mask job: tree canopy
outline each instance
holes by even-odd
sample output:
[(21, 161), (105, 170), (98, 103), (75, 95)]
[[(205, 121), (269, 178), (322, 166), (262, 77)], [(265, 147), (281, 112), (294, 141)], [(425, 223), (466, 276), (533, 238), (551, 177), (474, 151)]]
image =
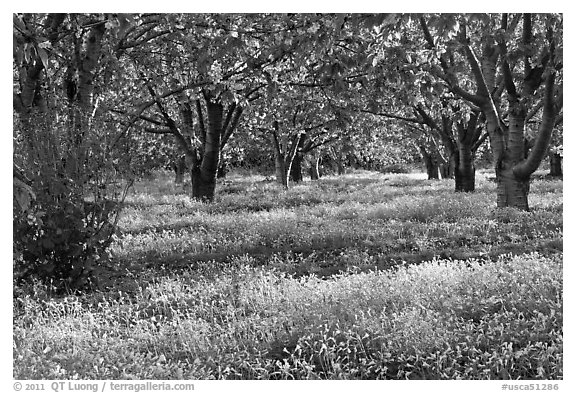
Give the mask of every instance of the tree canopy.
[[(119, 150), (115, 168), (134, 173), (156, 166), (165, 166), (181, 156), (186, 157), (196, 198), (214, 198), (215, 172), (225, 155), (226, 146), (235, 138), (246, 143), (265, 134), (271, 148), (283, 139), (294, 142), (295, 156), (354, 140), (358, 151), (374, 151), (374, 135), (383, 143), (404, 140), (405, 146), (428, 146), (450, 165), (459, 191), (473, 191), (473, 158), (481, 143), (489, 139), (498, 179), (502, 180), (497, 204), (528, 208), (524, 202), (515, 202), (512, 189), (522, 189), (547, 152), (554, 129), (562, 130), (562, 14), (246, 14), (14, 14), (14, 104), (17, 157), (32, 153), (41, 161), (37, 140), (47, 138), (52, 151), (75, 151), (74, 157), (67, 157), (67, 170), (78, 170), (90, 154), (87, 140), (97, 135), (101, 139), (105, 134), (107, 155)], [(38, 128), (29, 125), (41, 122), (51, 129), (68, 122), (67, 131), (36, 134)]]

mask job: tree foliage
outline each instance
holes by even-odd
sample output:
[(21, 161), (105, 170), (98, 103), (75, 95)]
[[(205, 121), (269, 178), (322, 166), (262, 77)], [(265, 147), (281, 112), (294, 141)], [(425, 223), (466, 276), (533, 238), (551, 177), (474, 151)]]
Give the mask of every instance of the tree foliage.
[(81, 282), (95, 257), (104, 253), (113, 233), (118, 204), (130, 179), (171, 163), (187, 164), (193, 197), (212, 202), (216, 195), (217, 171), (224, 159), (234, 157), (240, 162), (245, 151), (275, 160), (278, 180), (288, 187), (289, 175), (298, 182), (304, 161), (317, 170), (321, 157), (379, 168), (419, 150), (433, 153), (452, 170), (458, 192), (474, 190), (474, 157), (482, 142), (488, 138), (498, 181), (497, 205), (527, 209), (528, 179), (548, 153), (551, 139), (556, 152), (561, 149), (561, 135), (552, 136), (562, 125), (563, 45), (563, 17), (556, 14), (254, 14), (13, 14), (14, 204), (15, 253), (18, 269), (23, 275), (30, 271), (58, 272), (59, 277)]
[(117, 131), (106, 112), (98, 111), (102, 96), (103, 76), (107, 68), (109, 24), (113, 17), (108, 15), (23, 14), (14, 16), (14, 176), (15, 180), (14, 229), (14, 267), (16, 279), (34, 275), (54, 280), (54, 285), (80, 287), (87, 283), (96, 261), (106, 256), (106, 250), (111, 241), (118, 212), (118, 201), (124, 193), (126, 182), (118, 183), (118, 169), (125, 158), (109, 147)]

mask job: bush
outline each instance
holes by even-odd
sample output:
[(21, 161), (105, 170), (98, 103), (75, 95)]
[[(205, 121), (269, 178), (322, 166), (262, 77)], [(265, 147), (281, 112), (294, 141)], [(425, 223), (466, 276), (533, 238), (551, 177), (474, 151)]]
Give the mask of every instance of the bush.
[[(45, 178), (47, 177), (33, 179), (31, 187), (15, 189), (15, 201), (13, 209), (14, 261), (14, 278), (19, 281), (31, 276), (50, 281), (58, 288), (68, 287), (79, 288), (89, 283), (95, 263), (107, 255), (106, 251), (111, 242), (115, 227), (114, 222), (120, 205), (102, 198), (92, 202), (86, 202), (81, 191), (71, 180), (61, 177)], [(40, 191), (35, 193), (31, 190)]]

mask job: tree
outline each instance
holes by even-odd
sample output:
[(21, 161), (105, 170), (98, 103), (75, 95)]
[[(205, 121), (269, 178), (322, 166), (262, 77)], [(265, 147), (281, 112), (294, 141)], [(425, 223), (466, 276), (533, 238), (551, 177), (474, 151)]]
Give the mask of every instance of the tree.
[(550, 149), (549, 155), (550, 165), (550, 170), (549, 174), (553, 177), (563, 177), (563, 166), (562, 162), (563, 158), (563, 145), (558, 145), (554, 146)]
[[(140, 101), (122, 110), (128, 117), (126, 122), (129, 127), (136, 122), (149, 124), (142, 128), (152, 133), (173, 135), (179, 147), (187, 157), (192, 181), (192, 193), (194, 197), (210, 201), (214, 198), (217, 169), (225, 146), (246, 108), (264, 95), (271, 96), (278, 90), (278, 75), (287, 67), (292, 68), (319, 39), (311, 40), (322, 24), (322, 18), (316, 15), (238, 14), (208, 14), (204, 15), (144, 15), (136, 28), (128, 34), (123, 44), (126, 69), (131, 70), (140, 81), (136, 83), (140, 91)], [(137, 37), (151, 37), (145, 45), (135, 45), (143, 40)]]
[[(398, 138), (403, 132), (408, 144), (415, 142), (427, 167), (427, 172), (431, 178), (438, 178), (439, 170), (446, 177), (455, 178), (455, 191), (473, 191), (475, 186), (474, 179), (474, 160), (475, 152), (486, 137), (481, 131), (484, 116), (479, 116), (479, 111), (470, 109), (445, 88), (441, 79), (436, 76), (430, 64), (436, 53), (426, 48), (427, 41), (423, 39), (417, 20), (411, 15), (401, 15), (392, 19), (387, 29), (365, 31), (367, 46), (371, 49), (368, 58), (370, 65), (366, 71), (365, 83), (362, 83), (362, 99), (349, 100), (356, 103), (356, 110), (399, 122), (405, 126), (395, 128)], [(408, 130), (419, 130), (414, 133)]]
[[(562, 16), (549, 14), (539, 15), (524, 14), (510, 16), (504, 13), (499, 19), (486, 15), (460, 15), (420, 17), (421, 26), (430, 49), (438, 53), (439, 66), (432, 71), (443, 79), (452, 92), (466, 101), (471, 107), (481, 110), (486, 118), (486, 125), (494, 158), (497, 182), (497, 207), (511, 206), (528, 211), (529, 177), (538, 167), (547, 151), (553, 129), (562, 108)], [(525, 139), (527, 119), (542, 109), (540, 126), (533, 146), (527, 155), (525, 149)], [(439, 39), (435, 41), (428, 24), (436, 26)], [(468, 87), (476, 87), (476, 92), (470, 93)], [(439, 37), (443, 31), (447, 39)], [(467, 74), (471, 79), (462, 79)]]
[(104, 255), (113, 234), (121, 200), (129, 183), (117, 183), (117, 165), (123, 158), (109, 148), (117, 130), (97, 108), (104, 94), (102, 77), (108, 67), (109, 49), (108, 43), (114, 39), (116, 31), (112, 26), (119, 16), (99, 14), (74, 15), (62, 14), (13, 14), (14, 53), (14, 162), (15, 192), (14, 227), (15, 275), (20, 278), (35, 275), (48, 280), (54, 280), (55, 285), (78, 287), (87, 283), (94, 267)]
[(459, 103), (449, 99), (449, 97), (444, 96), (439, 100), (442, 107), (435, 110), (425, 110), (425, 104), (418, 104), (414, 109), (416, 122), (425, 126), (432, 135), (432, 140), (435, 136), (440, 140), (447, 153), (448, 158), (442, 158), (444, 165), (450, 168), (446, 173), (455, 178), (455, 192), (470, 192), (475, 190), (475, 172), (474, 159), (476, 152), (489, 134), (483, 132), (484, 116), (477, 110), (472, 110), (465, 108), (461, 108)]

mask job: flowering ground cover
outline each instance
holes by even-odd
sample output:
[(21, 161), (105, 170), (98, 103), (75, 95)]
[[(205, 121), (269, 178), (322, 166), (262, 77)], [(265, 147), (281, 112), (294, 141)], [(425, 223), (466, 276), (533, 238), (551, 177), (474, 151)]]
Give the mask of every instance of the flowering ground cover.
[(429, 181), (417, 174), (389, 175), (361, 171), (304, 183), (286, 191), (263, 177), (232, 177), (219, 186), (217, 200), (211, 205), (193, 201), (166, 177), (138, 183), (128, 199), (120, 221), (120, 231), (111, 249), (113, 257), (99, 272), (98, 290), (55, 297), (45, 285), (33, 284), (14, 288), (14, 377), (20, 379), (369, 379), (517, 379), (559, 379), (563, 377), (562, 294), (563, 216), (562, 181), (541, 179), (532, 181), (530, 199), (531, 212), (495, 208), (494, 184), (479, 174), (476, 193), (454, 193), (452, 181)]

